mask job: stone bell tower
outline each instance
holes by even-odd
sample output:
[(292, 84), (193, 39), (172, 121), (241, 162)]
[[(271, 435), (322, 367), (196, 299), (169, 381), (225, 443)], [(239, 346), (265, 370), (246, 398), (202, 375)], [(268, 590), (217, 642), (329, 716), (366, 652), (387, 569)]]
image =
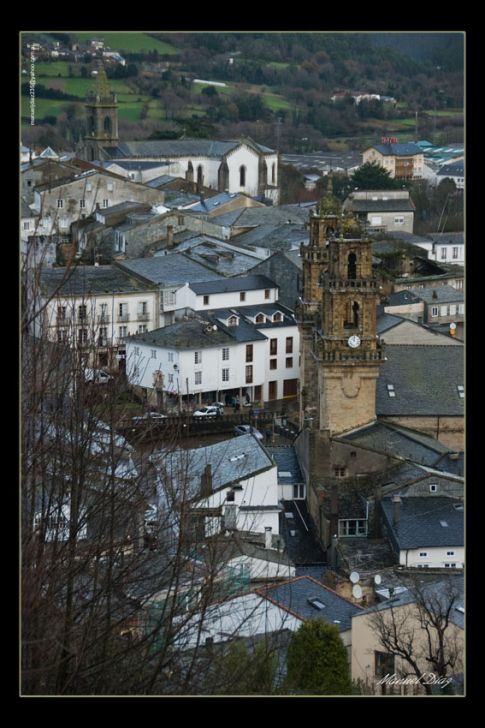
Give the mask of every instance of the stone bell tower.
[(103, 152), (103, 147), (117, 146), (119, 140), (118, 133), (118, 105), (116, 95), (111, 92), (105, 70), (100, 66), (98, 73), (96, 91), (88, 95), (85, 106), (87, 114), (87, 133), (84, 139), (83, 152), (83, 158), (90, 162), (96, 159), (103, 159), (107, 156)]
[(314, 351), (318, 364), (319, 430), (331, 436), (371, 423), (376, 417), (376, 386), (380, 366), (383, 361), (383, 350), (376, 332), (376, 308), (379, 302), (378, 287), (372, 268), (372, 240), (355, 236), (357, 230), (352, 228), (352, 221), (342, 225), (340, 235), (331, 239), (328, 248), (328, 270), (321, 276), (322, 306), (321, 330), (314, 332)]
[(302, 294), (295, 308), (295, 316), (299, 324), (301, 361), (300, 362), (300, 423), (302, 427), (304, 416), (310, 417), (314, 420), (318, 419), (317, 403), (310, 383), (316, 383), (318, 378), (317, 361), (313, 349), (314, 328), (321, 326), (322, 300), (321, 278), (328, 268), (330, 239), (339, 231), (341, 222), (341, 202), (333, 195), (332, 180), (329, 175), (327, 190), (314, 213), (311, 213), (309, 224), (310, 238), (309, 245), (300, 245), (300, 252), (303, 265)]

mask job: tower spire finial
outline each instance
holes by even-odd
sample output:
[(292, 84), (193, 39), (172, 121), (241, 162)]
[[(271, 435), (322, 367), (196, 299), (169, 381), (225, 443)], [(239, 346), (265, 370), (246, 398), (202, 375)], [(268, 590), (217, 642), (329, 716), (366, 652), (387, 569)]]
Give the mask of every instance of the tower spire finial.
[(101, 98), (106, 98), (110, 95), (110, 91), (109, 84), (106, 72), (103, 65), (101, 63), (98, 71), (97, 84), (97, 95)]

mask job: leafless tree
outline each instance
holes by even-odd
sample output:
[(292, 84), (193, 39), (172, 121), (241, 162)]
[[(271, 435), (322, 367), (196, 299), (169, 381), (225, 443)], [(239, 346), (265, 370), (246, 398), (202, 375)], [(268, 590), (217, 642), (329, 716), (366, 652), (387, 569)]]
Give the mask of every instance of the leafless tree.
[(370, 619), (371, 626), (385, 651), (399, 660), (397, 669), (402, 677), (415, 676), (427, 694), (433, 694), (433, 685), (442, 688), (445, 693), (451, 689), (450, 678), (463, 670), (463, 645), (462, 630), (456, 627), (453, 617), (457, 608), (463, 609), (462, 577), (449, 577), (445, 580), (429, 583), (415, 578), (409, 583), (410, 600), (403, 603), (385, 605), (373, 613)]
[[(38, 267), (23, 270), (23, 290), (21, 378), (22, 425), (21, 516), (22, 693), (30, 695), (111, 694), (190, 694), (194, 691), (225, 692), (220, 652), (211, 653), (202, 637), (185, 650), (185, 634), (195, 618), (201, 635), (205, 616), (214, 600), (227, 598), (227, 555), (215, 539), (206, 539), (194, 522), (192, 484), (182, 479), (175, 488), (169, 473), (162, 484), (136, 434), (128, 441), (118, 427), (124, 416), (120, 403), (127, 388), (120, 376), (107, 386), (86, 381), (85, 366), (97, 343), (80, 341), (73, 328), (63, 341), (50, 341), (37, 321), (48, 307), (40, 295)], [(150, 525), (145, 518), (146, 507), (157, 498), (157, 519)], [(178, 443), (176, 427), (170, 440), (163, 442), (166, 450), (174, 449)], [(201, 682), (201, 663), (212, 665)]]

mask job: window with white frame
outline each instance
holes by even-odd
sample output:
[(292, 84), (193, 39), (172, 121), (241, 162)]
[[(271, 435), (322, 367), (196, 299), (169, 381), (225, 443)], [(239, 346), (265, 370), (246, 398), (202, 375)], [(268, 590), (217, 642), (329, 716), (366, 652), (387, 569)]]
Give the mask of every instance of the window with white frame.
[(59, 209), (63, 209), (64, 205), (64, 200), (62, 199), (57, 199), (57, 208)]
[(431, 316), (433, 317), (437, 317), (438, 315), (438, 308), (437, 306), (433, 306), (431, 309)]
[(447, 551), (447, 556), (454, 556), (455, 554), (455, 552), (453, 551)]
[(305, 485), (303, 484), (294, 484), (293, 487), (293, 499), (304, 499), (305, 497)]
[(86, 204), (85, 199), (80, 199), (79, 203), (80, 205), (80, 209), (84, 209), (86, 206)]
[(110, 183), (107, 183), (107, 191), (113, 192), (114, 186), (112, 182), (108, 182)]
[(174, 353), (172, 352), (168, 352), (168, 362), (172, 363), (174, 360)]
[(230, 377), (229, 370), (229, 368), (223, 368), (222, 371), (222, 381), (224, 382), (228, 382)]
[(457, 247), (453, 247), (452, 250), (452, 258), (454, 259), (458, 259), (459, 255), (459, 248)]
[(157, 351), (153, 349), (151, 351), (151, 358), (152, 358), (156, 359), (157, 357)]
[(202, 383), (202, 372), (200, 371), (196, 372), (195, 373), (195, 385), (201, 385)]
[(140, 351), (139, 347), (137, 346), (135, 346), (134, 349), (134, 355), (137, 356), (139, 355)]
[(201, 364), (202, 362), (202, 353), (201, 351), (198, 351), (194, 352), (194, 363), (197, 364)]
[(107, 199), (103, 199), (102, 203), (102, 207), (105, 208), (105, 209), (109, 207), (109, 200)]
[(462, 385), (457, 385), (457, 388), (458, 394), (460, 398), (464, 398), (464, 386)]
[(126, 337), (127, 335), (127, 326), (120, 326), (119, 329), (119, 337), (120, 339)]
[(419, 552), (419, 557), (424, 558), (428, 556), (428, 553), (426, 552)]
[(440, 315), (443, 316), (447, 316), (448, 314), (448, 306), (446, 305), (441, 305), (440, 308)]
[(148, 332), (148, 328), (147, 325), (145, 325), (141, 324), (143, 325), (138, 325), (138, 330), (137, 328), (138, 333), (143, 334), (141, 333), (146, 333)]
[(437, 484), (430, 484), (429, 489), (431, 490), (429, 491), (433, 493), (437, 492), (438, 487)]
[(25, 230), (29, 230), (30, 228), (30, 221), (24, 221), (23, 224), (23, 229)]
[(229, 347), (224, 347), (222, 350), (222, 360), (229, 360)]
[(87, 183), (86, 187), (86, 191), (89, 192), (93, 191), (92, 190), (92, 183)]
[(399, 225), (404, 224), (404, 217), (402, 216), (395, 216), (394, 219), (394, 224)]
[(446, 247), (441, 247), (441, 256), (440, 256), (442, 260), (445, 260), (447, 257), (447, 251)]
[(339, 536), (363, 536), (367, 535), (367, 519), (339, 519)]
[(444, 564), (445, 568), (456, 568), (456, 563), (446, 563)]
[(449, 312), (450, 316), (455, 316), (456, 314), (457, 309), (456, 304), (450, 304), (449, 308)]
[(169, 384), (173, 384), (174, 380), (174, 376), (173, 373), (169, 373), (168, 376), (168, 382)]
[(458, 305), (458, 313), (460, 314), (464, 314), (464, 305), (465, 304), (461, 303), (459, 304)]

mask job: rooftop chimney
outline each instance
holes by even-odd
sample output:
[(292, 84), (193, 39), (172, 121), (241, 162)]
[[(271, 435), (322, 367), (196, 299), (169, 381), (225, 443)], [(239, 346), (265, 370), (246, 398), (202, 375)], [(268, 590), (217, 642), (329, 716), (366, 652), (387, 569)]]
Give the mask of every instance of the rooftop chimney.
[(200, 493), (201, 497), (209, 497), (212, 493), (212, 473), (211, 464), (208, 462), (201, 477)]
[(168, 225), (167, 228), (167, 246), (168, 248), (172, 248), (174, 244), (173, 237), (173, 225)]
[(265, 549), (271, 549), (272, 547), (272, 527), (265, 527)]
[(393, 508), (393, 524), (396, 528), (398, 526), (400, 521), (401, 503), (402, 503), (401, 498), (398, 494), (392, 498)]

